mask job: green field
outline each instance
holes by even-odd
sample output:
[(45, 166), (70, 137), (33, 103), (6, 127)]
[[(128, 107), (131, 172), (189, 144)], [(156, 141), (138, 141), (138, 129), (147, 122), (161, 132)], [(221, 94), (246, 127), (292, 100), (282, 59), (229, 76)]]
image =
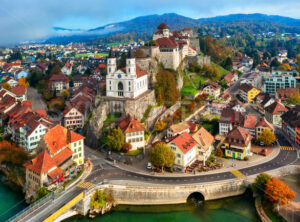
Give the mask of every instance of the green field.
[(204, 83), (209, 80), (205, 77), (204, 76), (200, 76), (199, 74), (192, 73), (194, 74), (189, 74), (190, 77), (196, 86), (199, 87), (199, 83), (202, 82), (200, 83)]
[(183, 95), (194, 95), (198, 93), (198, 90), (196, 89), (191, 81), (186, 74), (184, 74), (183, 81), (184, 81), (183, 86), (180, 92)]
[(221, 78), (222, 77), (228, 73), (229, 71), (225, 69), (221, 66), (216, 64), (213, 62), (211, 62), (211, 66), (214, 67), (218, 67), (219, 70), (221, 74)]
[(75, 58), (83, 57), (87, 57), (93, 54), (87, 53), (80, 53), (82, 54), (77, 54), (76, 53)]
[(99, 53), (94, 56), (106, 57), (110, 54), (108, 53)]

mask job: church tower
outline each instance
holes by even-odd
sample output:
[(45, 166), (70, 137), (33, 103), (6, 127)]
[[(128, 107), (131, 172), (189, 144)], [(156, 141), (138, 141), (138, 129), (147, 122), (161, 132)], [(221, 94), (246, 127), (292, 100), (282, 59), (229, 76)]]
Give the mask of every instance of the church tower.
[(129, 75), (136, 75), (136, 66), (134, 54), (131, 48), (129, 48), (128, 55), (126, 61), (126, 73)]
[(112, 48), (111, 48), (108, 59), (107, 64), (107, 74), (110, 75), (114, 74), (115, 70), (116, 72), (117, 64), (116, 57), (114, 52)]

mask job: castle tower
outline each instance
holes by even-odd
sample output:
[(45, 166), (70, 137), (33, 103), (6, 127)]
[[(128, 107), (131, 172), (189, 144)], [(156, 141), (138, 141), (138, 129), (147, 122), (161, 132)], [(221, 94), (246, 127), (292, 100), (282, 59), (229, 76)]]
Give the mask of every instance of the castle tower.
[(112, 48), (111, 48), (108, 59), (107, 64), (107, 74), (109, 75), (113, 74), (116, 70), (117, 66), (117, 62), (116, 59), (115, 54)]
[(131, 48), (130, 48), (128, 52), (128, 55), (126, 61), (126, 73), (129, 75), (136, 75), (136, 64), (134, 54)]

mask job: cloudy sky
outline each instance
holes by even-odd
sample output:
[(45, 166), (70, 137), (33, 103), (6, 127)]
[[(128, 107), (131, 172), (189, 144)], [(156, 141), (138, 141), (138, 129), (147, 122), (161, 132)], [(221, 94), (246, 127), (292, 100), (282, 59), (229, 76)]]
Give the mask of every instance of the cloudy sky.
[(287, 16), (300, 19), (300, 0), (196, 0), (119, 0), (0, 0), (0, 45), (13, 44), (21, 41), (45, 38), (53, 34), (52, 26), (57, 26), (67, 28), (78, 28), (85, 29), (92, 28), (107, 24), (127, 20), (139, 16), (153, 14), (160, 14), (174, 12), (186, 16), (194, 18), (212, 17), (219, 15), (225, 15), (233, 13), (263, 13), (273, 15), (278, 15)]

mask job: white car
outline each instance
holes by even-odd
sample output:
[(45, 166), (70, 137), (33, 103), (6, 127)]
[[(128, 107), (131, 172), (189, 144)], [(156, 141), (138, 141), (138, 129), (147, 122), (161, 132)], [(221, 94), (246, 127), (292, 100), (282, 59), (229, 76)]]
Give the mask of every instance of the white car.
[(147, 166), (148, 167), (146, 168), (151, 170), (152, 169), (152, 165), (149, 161), (148, 163)]

